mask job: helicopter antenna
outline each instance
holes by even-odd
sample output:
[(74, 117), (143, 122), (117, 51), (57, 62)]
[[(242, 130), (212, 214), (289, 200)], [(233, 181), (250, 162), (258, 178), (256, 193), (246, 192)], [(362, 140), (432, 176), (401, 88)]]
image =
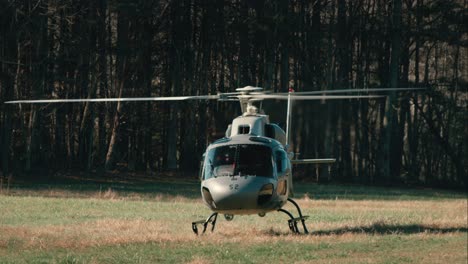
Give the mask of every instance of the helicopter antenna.
[(291, 88), (289, 88), (288, 93), (287, 113), (286, 118), (286, 146), (288, 149), (289, 145), (289, 138), (291, 122), (291, 106), (292, 108), (291, 101), (291, 93), (295, 91)]

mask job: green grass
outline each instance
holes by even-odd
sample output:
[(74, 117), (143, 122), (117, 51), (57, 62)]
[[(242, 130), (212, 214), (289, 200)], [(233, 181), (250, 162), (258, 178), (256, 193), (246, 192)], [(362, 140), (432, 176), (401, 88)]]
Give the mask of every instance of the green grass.
[[(14, 185), (11, 189), (0, 194), (0, 263), (266, 263), (301, 263), (305, 262), (326, 263), (466, 263), (468, 246), (467, 201), (465, 193), (425, 189), (420, 190), (351, 186), (298, 184), (297, 199), (305, 214), (311, 215), (307, 222), (311, 235), (292, 235), (288, 229), (285, 214), (271, 213), (262, 218), (255, 216), (236, 216), (231, 223), (220, 217), (215, 232), (196, 236), (191, 231), (191, 221), (205, 218), (211, 213), (202, 203), (198, 195), (198, 183), (194, 181), (182, 182), (162, 181), (142, 184), (102, 184)], [(285, 208), (293, 212), (293, 208), (288, 204)]]
[[(160, 262), (169, 263), (204, 262), (229, 263), (285, 263), (313, 261), (317, 262), (352, 263), (380, 262), (385, 263), (418, 263), (422, 262), (435, 263), (430, 257), (414, 251), (441, 251), (449, 254), (456, 253), (450, 248), (457, 247), (465, 242), (462, 237), (430, 239), (415, 237), (387, 236), (381, 237), (362, 238), (355, 242), (324, 242), (320, 243), (278, 242), (258, 244), (247, 246), (229, 242), (220, 244), (210, 243), (190, 243), (168, 244), (154, 242), (107, 246), (71, 252), (67, 250), (40, 251), (24, 251), (22, 256), (14, 260), (27, 262), (32, 259), (37, 263), (43, 262), (66, 263), (90, 263), (94, 262), (105, 263), (156, 263)], [(440, 263), (445, 260), (451, 263), (463, 263), (464, 259), (451, 256), (440, 259)]]
[[(160, 180), (156, 181), (147, 178), (147, 182), (143, 181), (132, 181), (110, 182), (103, 180), (97, 182), (94, 178), (88, 182), (69, 180), (51, 184), (14, 184), (10, 190), (9, 195), (36, 195), (52, 197), (59, 196), (61, 191), (66, 192), (66, 197), (80, 197), (87, 198), (92, 195), (96, 196), (97, 194), (104, 195), (109, 189), (118, 192), (120, 197), (130, 198), (134, 196), (141, 198), (146, 198), (150, 199), (163, 196), (167, 197), (176, 196), (181, 196), (195, 199), (200, 197), (199, 180), (175, 179), (166, 178), (166, 180)], [(314, 199), (323, 199), (327, 200), (334, 199), (359, 200), (429, 200), (452, 199), (460, 199), (467, 198), (467, 193), (429, 188), (420, 189), (379, 187), (358, 185), (354, 186), (348, 185), (321, 185), (310, 183), (299, 183), (295, 182), (295, 197), (309, 196)]]

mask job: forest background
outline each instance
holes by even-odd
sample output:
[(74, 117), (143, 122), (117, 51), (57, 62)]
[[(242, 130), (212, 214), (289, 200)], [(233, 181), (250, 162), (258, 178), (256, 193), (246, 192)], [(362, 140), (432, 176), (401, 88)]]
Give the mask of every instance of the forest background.
[[(238, 104), (230, 102), (201, 101), (197, 102), (93, 103), (32, 105), (5, 105), (4, 101), (20, 99), (136, 97), (215, 94), (219, 92), (232, 92), (235, 88), (250, 85), (285, 93), (290, 87), (298, 91), (391, 87), (424, 87), (425, 91), (388, 94), (387, 99), (301, 102), (294, 105), (292, 136), (293, 151), (300, 153), (300, 158), (338, 158), (330, 173), (307, 167), (297, 169), (299, 175), (322, 182), (328, 181), (367, 184), (397, 184), (439, 187), (466, 188), (468, 145), (467, 117), (468, 65), (468, 4), (466, 0), (318, 0), (314, 1), (232, 0), (169, 0), (153, 1), (109, 0), (26, 0), (22, 1), (2, 0), (0, 14), (0, 167), (3, 177), (11, 176), (16, 179), (45, 179), (62, 172), (83, 171), (99, 174), (108, 171), (145, 172), (156, 177), (164, 172), (177, 171), (189, 178), (197, 174), (201, 155), (212, 140), (222, 137), (227, 126), (240, 112)], [(286, 103), (264, 102), (265, 109), (273, 122), (284, 122)]]

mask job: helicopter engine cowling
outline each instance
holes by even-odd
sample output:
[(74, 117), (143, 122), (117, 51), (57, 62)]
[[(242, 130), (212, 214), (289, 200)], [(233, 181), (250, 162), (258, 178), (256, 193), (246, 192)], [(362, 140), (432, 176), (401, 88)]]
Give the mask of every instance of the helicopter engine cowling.
[(286, 135), (284, 130), (279, 126), (277, 124), (269, 123), (269, 118), (265, 115), (255, 115), (251, 116), (241, 116), (233, 120), (232, 124), (229, 125), (226, 130), (225, 135), (227, 138), (238, 135), (247, 134), (258, 136), (263, 136), (274, 139), (278, 141), (283, 145), (287, 144), (286, 143)]

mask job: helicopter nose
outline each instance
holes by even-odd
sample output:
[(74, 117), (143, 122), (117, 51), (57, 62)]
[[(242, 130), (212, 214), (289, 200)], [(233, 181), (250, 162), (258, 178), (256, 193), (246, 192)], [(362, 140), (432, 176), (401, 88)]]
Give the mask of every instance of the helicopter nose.
[[(211, 205), (216, 210), (237, 210), (256, 209), (269, 199), (273, 193), (274, 186), (273, 185), (272, 179), (261, 177), (221, 177), (214, 179), (210, 179), (203, 188), (204, 192), (209, 192), (210, 198), (212, 200)], [(204, 195), (206, 201), (206, 199), (208, 195)]]

